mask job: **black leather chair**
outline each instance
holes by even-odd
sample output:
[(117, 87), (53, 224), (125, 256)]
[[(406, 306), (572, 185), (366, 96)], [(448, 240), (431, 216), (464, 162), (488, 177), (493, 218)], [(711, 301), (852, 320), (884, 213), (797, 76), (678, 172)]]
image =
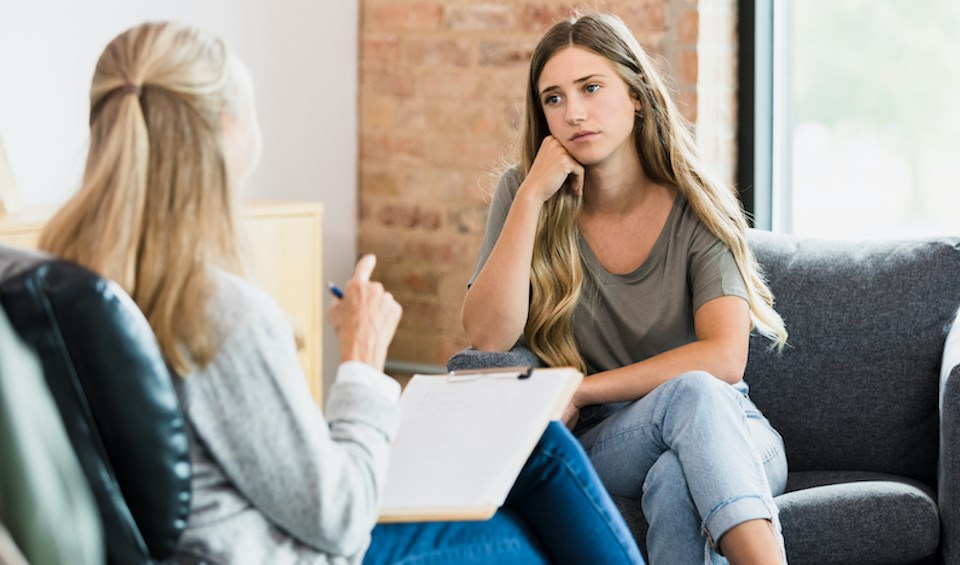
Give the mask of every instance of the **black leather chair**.
[(0, 304), (19, 335), (38, 353), (47, 382), (101, 514), (108, 563), (155, 563), (171, 555), (186, 525), (191, 500), (189, 447), (186, 426), (170, 375), (149, 326), (137, 307), (119, 286), (71, 263), (43, 258), (10, 247), (0, 246)]

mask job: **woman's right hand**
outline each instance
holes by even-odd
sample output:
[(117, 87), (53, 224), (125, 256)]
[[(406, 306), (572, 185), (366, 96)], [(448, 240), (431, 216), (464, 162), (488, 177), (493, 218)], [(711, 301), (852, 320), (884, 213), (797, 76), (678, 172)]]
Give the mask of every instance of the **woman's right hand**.
[(523, 182), (521, 188), (523, 190), (532, 191), (541, 202), (546, 202), (568, 182), (573, 193), (578, 196), (583, 192), (584, 167), (573, 158), (555, 137), (548, 135), (543, 140), (529, 172)]
[(380, 282), (373, 282), (369, 279), (376, 264), (376, 256), (366, 254), (356, 265), (353, 276), (345, 286), (342, 299), (334, 301), (329, 308), (328, 317), (340, 341), (341, 362), (354, 360), (363, 362), (382, 372), (383, 371), (388, 348), (402, 316), (402, 308)]

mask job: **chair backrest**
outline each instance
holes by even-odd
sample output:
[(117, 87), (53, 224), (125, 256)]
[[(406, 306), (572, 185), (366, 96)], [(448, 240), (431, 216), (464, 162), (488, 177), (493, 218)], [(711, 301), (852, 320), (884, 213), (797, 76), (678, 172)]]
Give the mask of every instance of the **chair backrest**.
[[(186, 524), (190, 508), (190, 459), (185, 423), (171, 378), (150, 327), (132, 300), (115, 284), (70, 263), (48, 259), (25, 269), (0, 283), (0, 303), (22, 338), (38, 353), (46, 380), (83, 470), (91, 486), (101, 514), (109, 563), (141, 563), (164, 559), (172, 553)], [(9, 248), (0, 248), (0, 273), (4, 261), (17, 254)]]
[(0, 564), (29, 563), (84, 565), (102, 565), (105, 560), (100, 519), (91, 489), (82, 471), (45, 380), (38, 356), (21, 340), (0, 306), (0, 531)]
[(853, 470), (891, 473), (920, 480), (935, 489), (938, 452), (938, 385), (945, 338), (960, 306), (960, 239), (913, 241), (868, 241), (845, 242), (805, 239), (751, 230), (747, 240), (767, 274), (777, 305), (790, 333), (789, 345), (780, 354), (770, 351), (768, 341), (753, 335), (746, 377), (753, 399), (783, 436), (791, 470)]

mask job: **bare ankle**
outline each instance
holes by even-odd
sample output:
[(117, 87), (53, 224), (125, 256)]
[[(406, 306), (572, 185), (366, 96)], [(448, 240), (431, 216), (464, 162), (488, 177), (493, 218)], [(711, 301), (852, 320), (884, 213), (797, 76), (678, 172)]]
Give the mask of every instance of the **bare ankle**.
[(784, 563), (783, 553), (777, 533), (769, 520), (762, 519), (743, 522), (730, 530), (720, 539), (720, 546), (724, 554), (732, 565), (772, 565)]

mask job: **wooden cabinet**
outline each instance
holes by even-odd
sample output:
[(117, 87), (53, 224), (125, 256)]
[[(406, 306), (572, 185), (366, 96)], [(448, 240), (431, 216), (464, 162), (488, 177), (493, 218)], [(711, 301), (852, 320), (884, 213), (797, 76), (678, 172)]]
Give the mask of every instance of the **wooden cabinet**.
[[(252, 278), (275, 298), (289, 318), (297, 334), (300, 346), (299, 357), (312, 394), (318, 404), (322, 404), (322, 332), (323, 322), (322, 297), (322, 205), (317, 203), (252, 202), (242, 206), (242, 214), (245, 224), (246, 242)], [(29, 208), (19, 213), (0, 217), (0, 243), (35, 249), (40, 229), (55, 210), (51, 208)]]

